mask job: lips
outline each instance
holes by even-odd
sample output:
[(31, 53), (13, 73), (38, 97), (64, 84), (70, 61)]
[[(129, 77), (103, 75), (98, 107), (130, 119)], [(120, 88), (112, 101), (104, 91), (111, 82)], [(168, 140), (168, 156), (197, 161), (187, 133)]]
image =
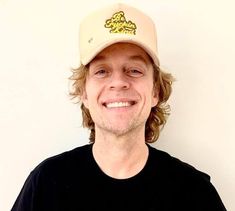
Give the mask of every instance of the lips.
[(132, 101), (132, 100), (130, 101), (116, 101), (108, 102), (104, 102), (103, 105), (104, 106), (107, 108), (118, 108), (129, 107), (137, 103), (135, 102), (137, 101)]

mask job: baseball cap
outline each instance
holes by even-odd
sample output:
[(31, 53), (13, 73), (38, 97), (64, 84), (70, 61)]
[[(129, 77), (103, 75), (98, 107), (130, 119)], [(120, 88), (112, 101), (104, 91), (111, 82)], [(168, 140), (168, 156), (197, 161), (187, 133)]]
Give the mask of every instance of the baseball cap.
[(116, 3), (97, 10), (87, 16), (81, 21), (79, 31), (79, 46), (80, 60), (81, 64), (86, 65), (90, 63), (94, 57), (107, 47), (113, 44), (120, 42), (132, 43), (137, 45), (146, 51), (152, 59), (154, 63), (158, 66), (160, 65), (158, 57), (157, 46), (157, 37), (155, 25), (152, 19), (147, 15), (143, 12), (138, 9), (126, 4), (120, 3)]

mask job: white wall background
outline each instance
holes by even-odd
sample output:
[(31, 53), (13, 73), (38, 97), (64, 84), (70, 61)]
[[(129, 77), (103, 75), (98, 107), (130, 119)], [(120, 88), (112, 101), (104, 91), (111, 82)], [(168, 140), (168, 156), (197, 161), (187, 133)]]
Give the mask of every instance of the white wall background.
[[(84, 1), (72, 0), (0, 0), (0, 211), (10, 210), (28, 174), (39, 162), (48, 157), (87, 143), (88, 132), (81, 127), (81, 117), (79, 107), (70, 101), (68, 95), (68, 79), (71, 67), (76, 67), (78, 63), (78, 25), (81, 18), (91, 10), (115, 1), (108, 0), (96, 1), (88, 0)], [(231, 211), (235, 210), (235, 137), (234, 133), (235, 105), (235, 31), (234, 24), (235, 16), (234, 9), (235, 3), (231, 0), (156, 0), (140, 1), (132, 0), (123, 2), (130, 2), (150, 14), (156, 22), (158, 30), (159, 54), (162, 66), (173, 74), (177, 80), (173, 86), (174, 90), (170, 102), (172, 109), (172, 114), (158, 141), (154, 146), (164, 150), (206, 172), (211, 175), (213, 183), (217, 189), (227, 209)]]

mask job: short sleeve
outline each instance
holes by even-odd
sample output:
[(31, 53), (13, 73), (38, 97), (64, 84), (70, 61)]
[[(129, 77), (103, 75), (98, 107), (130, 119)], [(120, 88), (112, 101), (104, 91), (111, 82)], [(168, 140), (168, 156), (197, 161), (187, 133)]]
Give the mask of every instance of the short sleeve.
[(11, 210), (12, 211), (36, 211), (36, 201), (38, 193), (39, 181), (38, 176), (39, 178), (39, 173), (34, 171), (30, 173), (30, 174), (26, 180), (15, 202)]

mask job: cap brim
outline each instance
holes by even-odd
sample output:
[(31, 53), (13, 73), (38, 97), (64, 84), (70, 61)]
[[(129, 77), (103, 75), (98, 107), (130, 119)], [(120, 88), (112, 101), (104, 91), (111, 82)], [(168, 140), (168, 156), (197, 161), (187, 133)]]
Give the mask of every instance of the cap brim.
[(155, 64), (158, 66), (160, 65), (158, 57), (156, 56), (154, 52), (150, 49), (143, 43), (142, 43), (138, 40), (128, 38), (118, 37), (120, 38), (115, 38), (107, 40), (104, 42), (100, 43), (100, 45), (96, 47), (93, 51), (88, 54), (86, 54), (90, 56), (84, 57), (83, 58), (81, 62), (83, 65), (87, 65), (88, 64), (101, 52), (106, 48), (116, 43), (129, 43), (134, 44), (140, 47), (150, 56), (154, 63)]

